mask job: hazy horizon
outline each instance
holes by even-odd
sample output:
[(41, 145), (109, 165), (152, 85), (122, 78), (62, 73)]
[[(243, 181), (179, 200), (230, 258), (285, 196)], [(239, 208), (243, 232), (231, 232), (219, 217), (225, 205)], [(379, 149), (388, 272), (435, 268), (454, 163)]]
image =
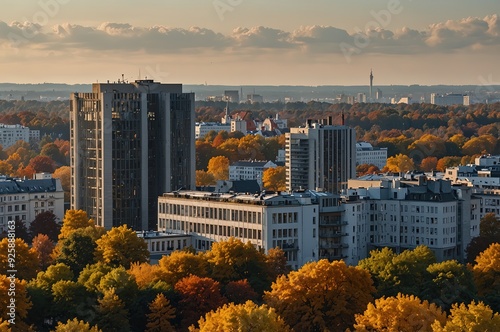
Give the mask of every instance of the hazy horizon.
[(261, 0), (166, 1), (148, 0), (139, 4), (130, 0), (110, 0), (104, 4), (95, 0), (83, 3), (69, 0), (42, 0), (28, 5), (12, 0), (4, 0), (4, 10), (0, 15), (0, 81), (15, 83), (60, 82), (71, 84), (84, 84), (119, 80), (123, 73), (128, 81), (146, 77), (165, 82), (177, 82), (189, 85), (261, 85), (318, 86), (327, 85), (348, 86), (367, 85), (371, 68), (374, 75), (374, 85), (499, 85), (500, 69), (495, 64), (500, 53), (500, 4), (495, 0), (481, 0), (476, 2), (444, 0), (439, 2), (400, 0), (362, 0), (346, 3), (339, 1), (316, 0), (306, 3), (296, 0), (265, 2)]

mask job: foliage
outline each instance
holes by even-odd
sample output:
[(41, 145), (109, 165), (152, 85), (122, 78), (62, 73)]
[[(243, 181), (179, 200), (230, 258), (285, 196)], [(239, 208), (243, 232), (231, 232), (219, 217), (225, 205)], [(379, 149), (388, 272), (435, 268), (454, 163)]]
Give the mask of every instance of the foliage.
[(92, 265), (88, 265), (83, 269), (78, 278), (78, 282), (83, 285), (88, 291), (93, 292), (98, 292), (98, 287), (102, 278), (112, 270), (113, 268), (100, 262), (97, 263)]
[(419, 298), (412, 295), (405, 295), (399, 294), (395, 297), (382, 298), (375, 300), (375, 304), (369, 303), (367, 308), (363, 314), (357, 314), (355, 317), (356, 323), (354, 326), (356, 331), (364, 332), (373, 331), (430, 331), (434, 321), (442, 323), (446, 320), (446, 315), (439, 307), (434, 304), (430, 304), (426, 301), (421, 301)]
[[(40, 265), (37, 254), (33, 248), (29, 248), (27, 244), (23, 240), (16, 238), (14, 242), (15, 250), (15, 270), (17, 270), (16, 277), (20, 279), (29, 280), (35, 277), (39, 269), (39, 265)], [(9, 247), (9, 238), (3, 238), (0, 242), (0, 258), (1, 274), (8, 275), (7, 271), (12, 269), (9, 264), (9, 249), (12, 248), (12, 243)]]
[(101, 259), (104, 263), (116, 266), (122, 266), (128, 269), (131, 263), (140, 262), (140, 263), (149, 261), (149, 253), (146, 242), (141, 238), (139, 238), (135, 232), (126, 225), (123, 225), (118, 227), (114, 227), (96, 241), (97, 246), (96, 253), (98, 259)]
[[(27, 325), (22, 322), (26, 317), (32, 305), (28, 297), (26, 286), (26, 282), (24, 280), (20, 280), (16, 278), (10, 279), (8, 275), (0, 274), (0, 303), (2, 303), (0, 310), (0, 317), (3, 319), (13, 318), (7, 315), (11, 312), (8, 307), (11, 303), (11, 299), (14, 299), (15, 320), (16, 324), (9, 326), (15, 331), (23, 331), (22, 327), (27, 329)], [(10, 291), (12, 282), (16, 288), (14, 294)]]
[(55, 170), (53, 174), (53, 178), (59, 178), (64, 192), (64, 201), (69, 202), (70, 200), (70, 196), (71, 174), (71, 170), (70, 166), (61, 166)]
[(92, 264), (95, 260), (94, 254), (96, 247), (95, 241), (91, 236), (86, 234), (86, 229), (80, 228), (69, 234), (69, 236), (61, 240), (58, 244), (58, 256), (55, 260), (69, 266), (76, 276), (82, 271), (85, 266)]
[(98, 284), (97, 289), (100, 293), (104, 294), (111, 289), (113, 289), (114, 293), (119, 297), (126, 303), (130, 303), (134, 298), (137, 294), (138, 288), (136, 283), (134, 277), (127, 272), (123, 266), (121, 266), (111, 270), (107, 274), (103, 275)]
[(32, 238), (30, 235), (25, 223), (21, 220), (17, 219), (15, 221), (15, 236), (23, 241), (28, 244), (31, 244), (31, 240)]
[(376, 166), (372, 164), (361, 164), (356, 167), (356, 172), (357, 176), (360, 176), (368, 174), (375, 174), (380, 172), (380, 169)]
[(159, 273), (160, 266), (156, 264), (157, 265), (152, 265), (146, 262), (142, 263), (132, 263), (128, 272), (132, 276), (133, 276), (139, 288), (139, 289), (143, 289), (153, 285), (160, 280), (160, 271)]
[(245, 303), (237, 305), (232, 303), (223, 306), (215, 311), (209, 312), (204, 317), (200, 318), (199, 323), (200, 328), (189, 327), (191, 332), (205, 332), (218, 331), (222, 332), (243, 331), (281, 332), (286, 332), (291, 331), (282, 318), (277, 315), (274, 309), (264, 305), (258, 306), (250, 300)]
[(211, 158), (208, 163), (208, 170), (207, 172), (213, 176), (215, 180), (228, 180), (229, 178), (229, 159), (223, 156), (217, 156)]
[(73, 320), (69, 319), (66, 323), (58, 322), (58, 324), (53, 332), (103, 332), (96, 326), (92, 326), (91, 328), (90, 324), (76, 318), (71, 319)]
[(385, 172), (392, 172), (394, 173), (412, 171), (410, 170), (415, 170), (415, 166), (413, 160), (409, 157), (405, 155), (401, 154), (399, 154), (393, 157), (389, 157), (387, 160), (386, 166), (384, 167), (382, 171)]
[(479, 332), (498, 331), (500, 328), (500, 314), (493, 312), (493, 310), (481, 302), (476, 304), (473, 300), (467, 307), (464, 303), (452, 305), (453, 306), (447, 319), (443, 327), (443, 322), (437, 321), (432, 324), (432, 332)]
[(226, 284), (224, 288), (224, 295), (228, 300), (228, 301), (236, 304), (240, 304), (244, 303), (249, 300), (253, 301), (257, 300), (259, 296), (253, 289), (246, 279), (244, 280), (232, 281)]
[(420, 170), (425, 171), (423, 172), (428, 172), (432, 171), (437, 170), (438, 157), (430, 156), (423, 159), (420, 165)]
[(467, 257), (467, 261), (473, 264), (476, 257), (482, 252), (488, 248), (491, 244), (496, 243), (500, 243), (500, 220), (497, 218), (495, 213), (492, 212), (485, 215), (480, 221), (480, 233), (478, 237), (473, 238), (466, 248)]
[(490, 245), (490, 247), (480, 254), (476, 259), (476, 265), (474, 265), (472, 269), (476, 286), (480, 297), (498, 313), (500, 310), (500, 243), (495, 243)]
[(54, 160), (46, 156), (42, 156), (40, 155), (31, 159), (28, 166), (30, 166), (34, 169), (36, 173), (44, 172), (47, 173), (52, 173), (54, 172), (56, 168)]
[(216, 183), (214, 175), (203, 170), (196, 170), (196, 186), (208, 186), (213, 185)]
[(267, 168), (263, 173), (262, 179), (264, 188), (274, 191), (286, 191), (286, 168), (283, 166), (279, 166), (274, 168)]
[(54, 213), (49, 211), (45, 211), (38, 214), (35, 218), (30, 224), (29, 231), (33, 238), (39, 234), (44, 234), (48, 236), (50, 240), (55, 242), (58, 240), (58, 236), (60, 231), (60, 224), (57, 223), (57, 218)]
[(207, 263), (204, 256), (200, 254), (195, 254), (183, 251), (173, 251), (170, 255), (162, 257), (159, 262), (159, 267), (158, 274), (163, 281), (170, 285), (175, 285), (179, 280), (190, 275), (196, 275), (200, 277), (205, 277), (209, 276)]
[(268, 269), (267, 273), (271, 281), (272, 280), (276, 280), (277, 276), (284, 275), (290, 272), (290, 268), (287, 265), (287, 261), (284, 250), (278, 247), (277, 247), (269, 249), (265, 258)]
[(375, 290), (368, 272), (360, 268), (348, 266), (342, 261), (329, 262), (325, 259), (320, 261), (308, 263), (297, 271), (292, 271), (286, 276), (281, 276), (272, 285), (272, 291), (266, 292), (264, 298), (267, 304), (276, 309), (277, 313), (283, 318), (288, 325), (296, 331), (322, 331), (326, 330), (343, 331), (354, 324), (354, 314), (362, 312), (373, 298), (372, 294)]
[(210, 278), (201, 278), (193, 275), (184, 278), (175, 284), (175, 290), (179, 293), (181, 298), (178, 305), (178, 310), (181, 317), (181, 328), (184, 330), (191, 325), (196, 323), (197, 320), (211, 310), (215, 310), (228, 301), (221, 295), (220, 283)]
[(52, 293), (53, 305), (51, 305), (51, 310), (58, 319), (69, 319), (78, 316), (81, 318), (83, 309), (86, 301), (90, 299), (90, 295), (82, 285), (76, 282), (68, 280), (60, 280), (52, 285)]
[(170, 301), (161, 293), (156, 296), (155, 300), (149, 305), (150, 312), (147, 316), (148, 320), (146, 332), (176, 332), (170, 321), (175, 317), (175, 308), (170, 305)]
[(64, 280), (69, 281), (73, 279), (74, 275), (70, 268), (66, 265), (62, 263), (57, 263), (59, 264), (49, 266), (45, 271), (42, 271), (37, 274), (36, 278), (30, 281), (30, 286), (34, 286), (49, 292), (52, 290), (52, 287), (56, 282)]
[(54, 242), (50, 240), (48, 236), (44, 234), (39, 234), (33, 238), (32, 243), (32, 247), (36, 253), (38, 258), (39, 264), (39, 268), (44, 271), (53, 261), (51, 255), (55, 247)]
[(98, 300), (98, 305), (96, 309), (97, 316), (96, 320), (97, 326), (103, 330), (103, 332), (126, 332), (130, 331), (129, 317), (129, 313), (121, 299), (116, 295), (115, 291), (112, 287), (104, 293), (103, 297)]
[(92, 219), (88, 219), (88, 216), (86, 212), (82, 210), (67, 210), (63, 219), (63, 224), (59, 236), (59, 241), (69, 236), (71, 232), (77, 229), (92, 226), (94, 227), (94, 222)]

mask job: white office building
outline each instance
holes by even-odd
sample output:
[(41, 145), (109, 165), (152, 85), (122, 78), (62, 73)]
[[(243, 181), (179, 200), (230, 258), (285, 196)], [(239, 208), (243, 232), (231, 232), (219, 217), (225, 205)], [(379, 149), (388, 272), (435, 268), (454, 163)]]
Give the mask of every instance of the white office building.
[(387, 148), (381, 148), (373, 147), (370, 143), (366, 142), (357, 142), (356, 145), (356, 166), (364, 164), (372, 164), (376, 166), (380, 169), (385, 168), (387, 161)]
[(14, 125), (0, 124), (0, 145), (5, 149), (13, 145), (18, 141), (21, 140), (29, 143), (31, 139), (32, 140), (39, 140), (40, 136), (40, 130), (31, 130), (27, 127), (18, 124)]
[(433, 93), (431, 95), (431, 104), (443, 106), (461, 105), (468, 106), (470, 105), (470, 96), (462, 94), (445, 94), (445, 95)]
[(262, 177), (265, 170), (269, 168), (274, 168), (278, 166), (270, 161), (264, 161), (248, 160), (246, 161), (239, 161), (234, 163), (229, 166), (229, 180), (233, 181), (236, 180), (256, 180), (260, 187), (262, 188), (263, 182)]
[(195, 123), (195, 139), (198, 139), (203, 138), (211, 131), (219, 132), (222, 131), (231, 132), (231, 124), (222, 123), (210, 122), (203, 122), (199, 123)]

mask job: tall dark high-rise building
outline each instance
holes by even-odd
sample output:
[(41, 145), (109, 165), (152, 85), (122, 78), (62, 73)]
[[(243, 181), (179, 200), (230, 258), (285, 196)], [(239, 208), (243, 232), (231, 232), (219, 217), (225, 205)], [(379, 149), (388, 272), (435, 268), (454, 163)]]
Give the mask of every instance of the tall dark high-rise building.
[(158, 196), (164, 193), (182, 188), (194, 189), (195, 185), (194, 108), (194, 93), (182, 93), (182, 84), (163, 84), (148, 80), (139, 80), (132, 83), (97, 83), (92, 85), (92, 93), (76, 93), (71, 96), (70, 112), (71, 148), (71, 208), (85, 210), (97, 225), (107, 228), (126, 224), (136, 230), (156, 229)]
[(373, 78), (374, 78), (372, 70), (371, 69), (370, 76), (370, 88), (369, 95), (370, 101), (373, 101)]

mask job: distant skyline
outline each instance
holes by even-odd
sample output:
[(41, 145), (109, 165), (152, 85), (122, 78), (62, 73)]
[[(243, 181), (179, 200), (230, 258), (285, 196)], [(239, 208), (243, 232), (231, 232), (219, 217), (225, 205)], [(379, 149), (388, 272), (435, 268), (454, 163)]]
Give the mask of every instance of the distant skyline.
[(374, 85), (407, 84), (433, 85), (438, 84), (464, 85), (500, 84), (500, 70), (497, 65), (500, 52), (500, 3), (496, 0), (481, 0), (473, 2), (464, 0), (419, 1), (403, 0), (359, 0), (355, 1), (321, 0), (306, 1), (292, 0), (266, 1), (258, 0), (148, 0), (141, 2), (127, 0), (89, 1), (61, 0), (22, 1), (3, 0), (3, 9), (0, 15), (0, 82), (25, 83), (53, 82), (70, 84), (115, 81), (124, 74), (126, 80), (148, 77), (164, 82), (178, 82), (188, 84), (257, 85), (369, 85), (369, 69), (373, 69)]

